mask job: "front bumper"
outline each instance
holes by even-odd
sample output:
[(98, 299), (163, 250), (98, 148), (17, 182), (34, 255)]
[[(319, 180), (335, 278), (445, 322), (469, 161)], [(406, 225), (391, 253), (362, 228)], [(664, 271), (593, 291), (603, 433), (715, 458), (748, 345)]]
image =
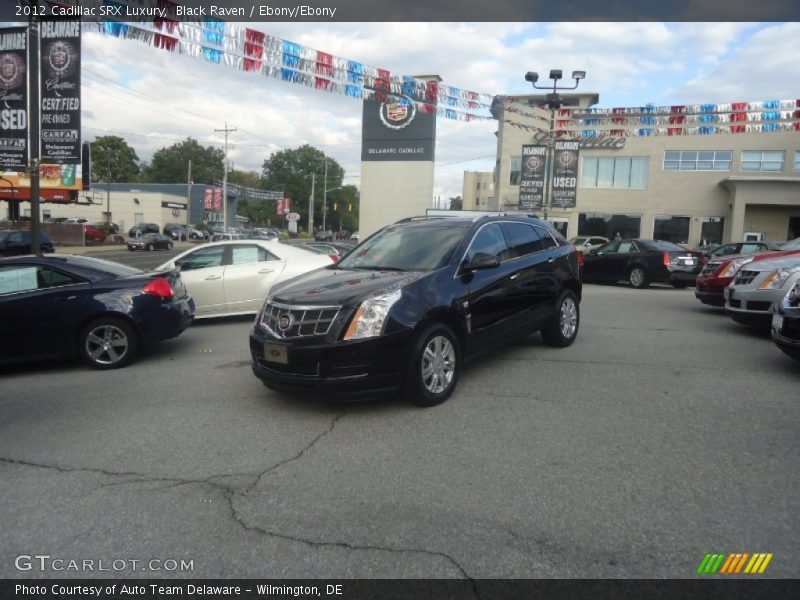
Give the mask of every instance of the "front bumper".
[(716, 279), (705, 277), (698, 277), (696, 282), (695, 297), (705, 304), (721, 307), (725, 306), (724, 291), (727, 286), (732, 280), (732, 278)]
[(785, 295), (785, 291), (777, 290), (771, 292), (745, 287), (727, 287), (724, 291), (726, 313), (735, 321), (748, 325), (768, 327), (772, 318), (773, 304)]
[(800, 357), (800, 307), (790, 307), (785, 305), (778, 310), (778, 315), (783, 318), (779, 328), (773, 318), (771, 329), (772, 338), (776, 345), (777, 345), (788, 354)]
[[(413, 337), (410, 329), (371, 339), (329, 343), (321, 337), (317, 340), (281, 340), (268, 337), (260, 328), (254, 327), (250, 335), (250, 347), (253, 373), (269, 388), (285, 393), (313, 395), (322, 400), (359, 399), (398, 393), (402, 388), (411, 351)], [(265, 356), (265, 344), (272, 344), (285, 349), (286, 364), (267, 360)]]

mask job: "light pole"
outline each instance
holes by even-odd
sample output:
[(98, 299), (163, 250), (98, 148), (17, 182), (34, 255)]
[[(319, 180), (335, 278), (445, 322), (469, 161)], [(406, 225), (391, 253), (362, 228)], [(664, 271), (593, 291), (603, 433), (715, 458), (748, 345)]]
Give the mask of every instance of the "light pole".
[(529, 82), (537, 89), (552, 90), (546, 97), (548, 107), (550, 111), (549, 133), (548, 137), (547, 150), (546, 184), (545, 188), (546, 192), (543, 204), (544, 219), (547, 220), (548, 210), (552, 205), (555, 133), (555, 111), (561, 107), (563, 103), (558, 90), (575, 90), (586, 76), (586, 71), (572, 71), (572, 78), (576, 83), (572, 86), (558, 86), (558, 81), (562, 79), (562, 69), (551, 69), (549, 76), (553, 86), (536, 86), (539, 76), (536, 72), (527, 72), (524, 79)]

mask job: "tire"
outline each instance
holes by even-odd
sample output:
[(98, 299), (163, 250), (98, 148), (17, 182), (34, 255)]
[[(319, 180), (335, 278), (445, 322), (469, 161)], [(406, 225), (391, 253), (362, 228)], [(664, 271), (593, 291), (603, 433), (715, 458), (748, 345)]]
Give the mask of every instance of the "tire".
[(778, 346), (781, 351), (787, 356), (792, 358), (797, 361), (800, 361), (800, 350), (793, 349), (782, 346)]
[(147, 251), (152, 251), (154, 250), (154, 246), (152, 244), (148, 244), (146, 248)]
[(628, 273), (628, 280), (631, 286), (636, 289), (641, 289), (649, 287), (649, 282), (647, 274), (644, 268), (640, 266), (633, 266)]
[(441, 323), (433, 323), (423, 330), (416, 338), (406, 381), (404, 387), (404, 398), (409, 402), (418, 406), (431, 407), (442, 403), (448, 399), (456, 387), (461, 368), (461, 348), (457, 337), (449, 327)]
[(139, 341), (136, 333), (131, 325), (121, 319), (109, 316), (96, 319), (84, 327), (79, 336), (79, 344), (78, 351), (81, 359), (88, 365), (93, 368), (102, 370), (120, 368), (129, 364), (137, 357), (139, 350)]
[(555, 305), (554, 313), (550, 321), (541, 331), (542, 337), (546, 344), (553, 347), (567, 347), (573, 343), (577, 335), (580, 322), (580, 309), (576, 294), (571, 290), (567, 289), (562, 292)]

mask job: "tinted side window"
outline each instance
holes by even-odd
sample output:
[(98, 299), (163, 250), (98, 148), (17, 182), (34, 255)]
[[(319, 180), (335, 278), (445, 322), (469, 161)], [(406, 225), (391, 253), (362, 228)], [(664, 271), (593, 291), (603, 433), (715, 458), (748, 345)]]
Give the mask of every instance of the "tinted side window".
[(535, 227), (541, 239), (542, 248), (547, 249), (558, 245), (552, 235), (546, 229), (539, 227)]
[(472, 262), (476, 254), (480, 252), (495, 256), (502, 261), (506, 259), (507, 252), (508, 248), (506, 244), (505, 239), (499, 225), (495, 223), (491, 223), (481, 228), (471, 242), (466, 258), (467, 262)]
[(38, 278), (38, 288), (56, 287), (80, 283), (80, 279), (68, 274), (45, 267), (39, 267)]
[(506, 239), (509, 251), (508, 258), (515, 258), (533, 253), (541, 250), (543, 246), (538, 234), (534, 227), (530, 225), (519, 223), (503, 223), (501, 227)]

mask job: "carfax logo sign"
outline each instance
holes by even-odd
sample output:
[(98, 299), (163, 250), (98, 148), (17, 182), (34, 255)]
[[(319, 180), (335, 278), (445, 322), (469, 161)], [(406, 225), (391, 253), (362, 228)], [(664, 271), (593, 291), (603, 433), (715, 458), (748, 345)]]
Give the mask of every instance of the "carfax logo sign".
[(26, 72), (27, 33), (25, 27), (0, 29), (0, 161), (1, 171), (24, 171), (27, 167), (28, 157), (27, 140), (28, 132)]
[(41, 105), (42, 143), (41, 156), (43, 162), (60, 164), (67, 163), (81, 163), (80, 120), (80, 60), (81, 26), (80, 21), (42, 21), (41, 26)]

